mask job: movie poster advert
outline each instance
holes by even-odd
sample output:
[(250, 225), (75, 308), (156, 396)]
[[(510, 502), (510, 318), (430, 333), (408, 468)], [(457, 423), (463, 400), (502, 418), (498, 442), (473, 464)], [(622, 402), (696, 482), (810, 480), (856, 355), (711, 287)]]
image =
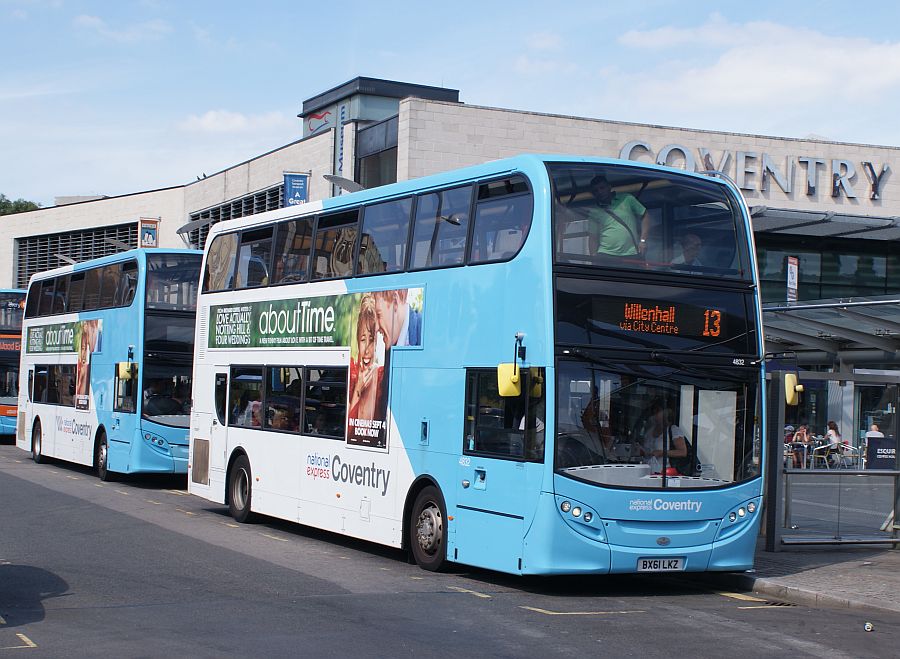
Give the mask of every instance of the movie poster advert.
[(424, 288), (412, 288), (361, 293), (212, 306), (208, 348), (273, 348), (318, 347), (350, 348), (350, 356), (346, 422), (346, 441), (348, 445), (386, 450), (388, 446), (387, 418), (391, 349), (422, 345), (422, 317)]
[(96, 319), (40, 326), (29, 328), (26, 343), (26, 352), (30, 354), (44, 354), (77, 353), (75, 391), (75, 407), (80, 410), (90, 409), (90, 373), (92, 354), (100, 350), (102, 320)]

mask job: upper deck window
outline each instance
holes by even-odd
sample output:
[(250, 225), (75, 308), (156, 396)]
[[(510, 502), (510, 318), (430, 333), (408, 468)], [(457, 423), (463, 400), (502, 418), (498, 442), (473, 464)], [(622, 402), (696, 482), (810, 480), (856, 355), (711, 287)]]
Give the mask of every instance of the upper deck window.
[(721, 183), (673, 173), (632, 167), (574, 163), (549, 164), (554, 198), (553, 208), (557, 263), (574, 264), (627, 269), (652, 270), (691, 275), (710, 275), (748, 279), (750, 275), (747, 230), (737, 201)]
[[(196, 311), (197, 285), (201, 258), (199, 254), (154, 254), (147, 257), (146, 308), (151, 309), (183, 311)], [(134, 280), (125, 289), (126, 300), (122, 304), (129, 304), (134, 295), (137, 274), (136, 269), (130, 272), (126, 269), (123, 273)]]
[(405, 265), (412, 201), (411, 197), (372, 205), (365, 208), (362, 226), (362, 232), (357, 269), (358, 274), (397, 272), (403, 269)]
[(235, 281), (235, 288), (250, 288), (268, 285), (272, 248), (272, 237), (273, 227), (269, 226), (264, 228), (242, 232)]
[(530, 228), (533, 211), (533, 202), (526, 180), (520, 176), (514, 176), (509, 178), (487, 182), (478, 185), (473, 232), (472, 245), (469, 263), (482, 263), (506, 260), (514, 256), (520, 249)]
[(464, 264), (472, 195), (472, 185), (420, 195), (417, 202), (410, 269), (418, 269)]
[(308, 280), (308, 269), (312, 244), (312, 238), (315, 218), (311, 216), (278, 223), (274, 261), (274, 271), (273, 284), (302, 282)]
[(351, 276), (353, 271), (353, 260), (358, 229), (358, 209), (320, 217), (314, 241), (313, 273), (312, 278), (316, 280)]
[(22, 326), (23, 310), (25, 299), (23, 293), (18, 292), (12, 293), (10, 292), (0, 293), (0, 330), (13, 331), (20, 331)]
[(208, 247), (207, 258), (203, 282), (203, 291), (207, 292), (227, 290), (232, 289), (234, 277), (234, 267), (237, 251), (238, 233), (229, 233), (216, 236)]

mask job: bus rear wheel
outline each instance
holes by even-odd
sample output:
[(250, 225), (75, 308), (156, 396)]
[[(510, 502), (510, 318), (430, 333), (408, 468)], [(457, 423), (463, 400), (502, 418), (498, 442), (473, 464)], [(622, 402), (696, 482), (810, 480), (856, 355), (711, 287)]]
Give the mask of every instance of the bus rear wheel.
[(113, 474), (108, 467), (108, 442), (105, 432), (101, 432), (97, 440), (95, 454), (95, 462), (98, 476), (101, 481), (108, 482), (114, 480)]
[(442, 498), (438, 489), (433, 486), (427, 486), (416, 497), (412, 510), (408, 526), (409, 532), (409, 545), (416, 563), (423, 569), (431, 571), (439, 571), (445, 566), (447, 537), (446, 514)]
[(37, 464), (45, 463), (47, 460), (42, 453), (42, 428), (39, 420), (37, 420), (34, 425), (32, 435), (32, 459)]
[(235, 461), (230, 472), (228, 494), (229, 511), (234, 520), (240, 523), (244, 523), (251, 519), (252, 479), (252, 473), (249, 460), (246, 455), (241, 455)]

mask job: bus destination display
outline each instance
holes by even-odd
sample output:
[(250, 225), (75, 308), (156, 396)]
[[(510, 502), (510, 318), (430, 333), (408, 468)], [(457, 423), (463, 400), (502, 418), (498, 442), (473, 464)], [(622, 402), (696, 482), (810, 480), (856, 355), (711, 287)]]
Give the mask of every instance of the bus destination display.
[(695, 337), (717, 338), (723, 333), (724, 315), (722, 309), (697, 307), (690, 305), (665, 302), (661, 304), (651, 301), (626, 299), (622, 301), (612, 301), (598, 300), (595, 304), (600, 308), (598, 317), (610, 322), (615, 322), (622, 331), (642, 333), (681, 335)]

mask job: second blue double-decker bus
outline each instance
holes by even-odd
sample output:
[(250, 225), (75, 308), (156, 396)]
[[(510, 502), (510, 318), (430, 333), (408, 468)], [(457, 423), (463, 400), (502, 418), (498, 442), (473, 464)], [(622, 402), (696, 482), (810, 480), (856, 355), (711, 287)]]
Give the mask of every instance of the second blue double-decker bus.
[(258, 512), (410, 550), (421, 566), (435, 570), (449, 561), (521, 574), (739, 570), (752, 565), (761, 498), (762, 341), (753, 244), (748, 212), (738, 189), (724, 179), (638, 163), (563, 156), (522, 156), (218, 224), (209, 233), (199, 296), (189, 490), (227, 505), (238, 521)]
[(108, 480), (118, 473), (186, 473), (191, 390), (194, 323), (201, 253), (187, 250), (138, 249), (37, 274), (30, 281), (25, 312), (19, 394), (20, 419), (17, 446), (31, 452), (36, 463), (51, 457), (95, 467), (101, 479)]

